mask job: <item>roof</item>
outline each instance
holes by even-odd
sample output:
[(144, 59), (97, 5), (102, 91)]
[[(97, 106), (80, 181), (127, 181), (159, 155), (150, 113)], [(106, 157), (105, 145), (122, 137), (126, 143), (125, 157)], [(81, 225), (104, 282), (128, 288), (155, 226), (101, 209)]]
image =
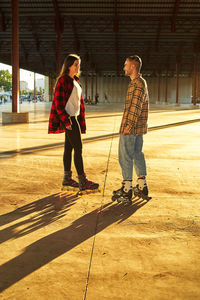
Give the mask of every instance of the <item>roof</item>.
[[(189, 74), (193, 73), (194, 55), (200, 50), (200, 0), (194, 0), (105, 0), (98, 1), (90, 0), (84, 1), (78, 0), (20, 0), (19, 6), (20, 67), (43, 74), (56, 74), (57, 37), (60, 33), (62, 38), (61, 49), (61, 64), (68, 53), (78, 53), (82, 59), (82, 68), (84, 73), (87, 61), (90, 72), (107, 73), (118, 75), (122, 74), (122, 67), (127, 56), (135, 54), (139, 55), (143, 61), (143, 71), (150, 75), (168, 71), (173, 75), (176, 70), (176, 63), (181, 62), (181, 74)], [(10, 1), (1, 0), (0, 9), (0, 62), (11, 64), (11, 33), (12, 17)]]

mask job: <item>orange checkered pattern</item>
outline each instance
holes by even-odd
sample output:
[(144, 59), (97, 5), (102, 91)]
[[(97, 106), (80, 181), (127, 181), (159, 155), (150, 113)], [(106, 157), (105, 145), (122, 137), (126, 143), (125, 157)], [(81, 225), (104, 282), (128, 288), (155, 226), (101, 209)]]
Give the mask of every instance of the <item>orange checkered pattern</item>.
[(125, 102), (123, 116), (120, 128), (120, 133), (124, 133), (124, 129), (126, 128), (129, 132), (136, 134), (143, 134), (147, 133), (147, 129), (148, 127), (147, 122), (148, 118), (149, 102), (148, 90), (146, 82), (142, 77), (140, 74), (137, 77), (132, 80), (129, 84)]

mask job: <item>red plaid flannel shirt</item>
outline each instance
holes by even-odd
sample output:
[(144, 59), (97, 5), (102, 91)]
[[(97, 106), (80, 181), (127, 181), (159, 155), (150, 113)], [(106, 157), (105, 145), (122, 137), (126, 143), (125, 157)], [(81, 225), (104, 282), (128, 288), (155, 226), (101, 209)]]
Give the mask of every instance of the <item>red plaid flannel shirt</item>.
[[(58, 81), (56, 86), (52, 103), (50, 115), (49, 120), (49, 124), (48, 133), (60, 133), (65, 132), (65, 130), (66, 126), (71, 125), (70, 115), (66, 112), (65, 107), (68, 100), (72, 92), (74, 86), (73, 81), (73, 79), (67, 75), (63, 75)], [(86, 131), (85, 114), (85, 107), (83, 98), (81, 93), (80, 113), (78, 117), (77, 118), (80, 125), (81, 131), (81, 133), (85, 133)], [(75, 80), (78, 81), (78, 77), (75, 77)]]

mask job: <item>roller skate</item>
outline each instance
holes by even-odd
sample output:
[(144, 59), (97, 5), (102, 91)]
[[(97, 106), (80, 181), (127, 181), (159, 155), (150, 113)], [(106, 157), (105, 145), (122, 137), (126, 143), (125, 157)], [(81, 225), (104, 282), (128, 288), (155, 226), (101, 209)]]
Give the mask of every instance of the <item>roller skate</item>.
[(72, 172), (70, 171), (66, 171), (65, 170), (63, 179), (62, 183), (62, 187), (61, 190), (64, 191), (77, 191), (79, 190), (79, 186), (78, 182), (77, 182), (73, 179), (72, 178)]
[(113, 191), (112, 201), (118, 201), (116, 202), (121, 203), (126, 206), (132, 204), (132, 185), (131, 181), (123, 181), (122, 183), (122, 187), (119, 189), (115, 191)]
[(149, 200), (153, 197), (149, 197), (148, 194), (148, 188), (145, 176), (141, 177), (139, 177), (137, 181), (139, 183), (134, 187), (133, 188), (133, 192), (135, 197), (138, 197), (143, 199), (144, 200), (150, 201)]
[(88, 180), (85, 173), (81, 175), (78, 175), (79, 185), (79, 190), (77, 194), (77, 195), (81, 195), (81, 196), (85, 194), (89, 194), (93, 193), (100, 192), (99, 185), (99, 184)]

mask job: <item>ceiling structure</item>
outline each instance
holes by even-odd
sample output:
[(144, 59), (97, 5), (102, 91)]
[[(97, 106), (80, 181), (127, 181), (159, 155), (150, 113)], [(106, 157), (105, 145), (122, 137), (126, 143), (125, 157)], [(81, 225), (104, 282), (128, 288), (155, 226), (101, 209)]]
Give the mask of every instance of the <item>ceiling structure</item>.
[[(20, 67), (39, 73), (52, 76), (56, 74), (57, 64), (57, 41), (61, 36), (61, 65), (67, 53), (78, 53), (82, 60), (82, 72), (84, 73), (87, 64), (89, 72), (94, 71), (100, 74), (111, 74), (119, 76), (123, 74), (122, 68), (126, 57), (135, 54), (139, 55), (143, 61), (143, 74), (154, 76), (160, 72), (165, 73), (166, 69), (172, 75), (176, 72), (176, 64), (180, 63), (180, 72), (184, 75), (191, 75), (194, 68), (194, 58), (200, 52), (200, 0), (92, 0), (19, 0), (19, 34), (20, 54), (19, 61)], [(5, 0), (0, 0), (0, 62), (11, 64), (12, 16), (11, 1)]]

